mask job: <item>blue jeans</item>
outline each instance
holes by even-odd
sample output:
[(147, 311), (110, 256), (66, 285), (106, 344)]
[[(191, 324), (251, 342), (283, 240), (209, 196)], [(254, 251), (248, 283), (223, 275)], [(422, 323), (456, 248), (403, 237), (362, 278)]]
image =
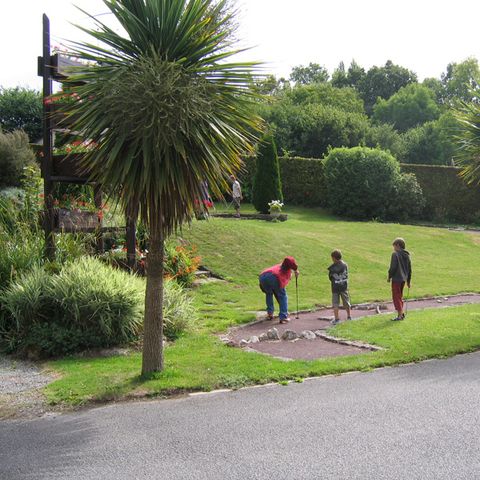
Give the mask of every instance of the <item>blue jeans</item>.
[(275, 297), (279, 305), (280, 311), (279, 317), (281, 320), (288, 318), (288, 297), (285, 288), (280, 288), (278, 279), (272, 272), (267, 272), (259, 276), (260, 287), (266, 296), (267, 313), (272, 314), (274, 313), (274, 304), (273, 297)]

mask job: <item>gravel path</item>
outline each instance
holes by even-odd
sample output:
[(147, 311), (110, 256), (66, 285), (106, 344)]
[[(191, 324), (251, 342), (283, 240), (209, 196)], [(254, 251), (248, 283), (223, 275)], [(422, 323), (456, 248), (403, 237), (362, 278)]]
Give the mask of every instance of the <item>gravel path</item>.
[(53, 376), (46, 373), (38, 366), (29, 362), (13, 359), (4, 356), (0, 356), (0, 419), (20, 417), (29, 417), (40, 416), (46, 412), (46, 405), (41, 389), (49, 383), (54, 380)]

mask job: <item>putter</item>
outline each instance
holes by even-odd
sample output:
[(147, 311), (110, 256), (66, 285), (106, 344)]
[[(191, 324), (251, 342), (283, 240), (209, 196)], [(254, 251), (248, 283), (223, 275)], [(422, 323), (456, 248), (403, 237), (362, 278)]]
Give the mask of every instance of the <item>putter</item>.
[(298, 311), (299, 313), (298, 300), (298, 276), (295, 276), (296, 290), (296, 312), (295, 319), (297, 319), (299, 318)]
[(408, 303), (410, 295), (410, 288), (408, 288), (408, 293), (405, 299), (404, 298), (405, 307), (404, 318), (406, 318), (408, 313)]

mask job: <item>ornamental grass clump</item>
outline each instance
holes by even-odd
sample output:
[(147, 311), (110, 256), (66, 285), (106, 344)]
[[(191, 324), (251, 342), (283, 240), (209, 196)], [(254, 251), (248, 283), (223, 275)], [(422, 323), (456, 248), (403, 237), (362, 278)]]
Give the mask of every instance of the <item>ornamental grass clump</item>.
[(32, 353), (38, 356), (56, 356), (70, 354), (91, 348), (102, 348), (126, 343), (137, 338), (141, 332), (143, 309), (142, 299), (144, 287), (141, 279), (120, 270), (114, 270), (93, 258), (85, 257), (73, 263), (68, 264), (57, 274), (48, 274), (44, 269), (37, 267), (23, 275), (0, 294), (0, 303), (2, 307), (0, 322), (0, 337), (5, 349), (22, 353)]
[[(50, 273), (44, 268), (37, 266), (24, 273), (0, 294), (0, 347), (5, 351), (38, 357), (63, 356), (90, 349), (111, 347), (125, 344), (140, 339), (143, 329), (145, 281), (141, 278), (118, 269), (114, 269), (95, 258), (84, 257), (75, 262), (68, 263), (57, 273)], [(191, 328), (198, 316), (189, 293), (174, 280), (166, 280), (164, 286), (164, 336), (171, 341), (177, 339), (182, 333)]]

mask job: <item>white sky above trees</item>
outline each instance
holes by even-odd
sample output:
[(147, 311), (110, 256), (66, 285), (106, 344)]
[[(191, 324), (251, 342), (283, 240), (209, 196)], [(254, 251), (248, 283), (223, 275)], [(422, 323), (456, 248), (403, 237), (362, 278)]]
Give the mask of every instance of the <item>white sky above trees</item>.
[[(478, 39), (478, 20), (480, 16), (480, 0), (404, 0), (400, 1), (381, 0), (237, 0), (240, 10), (240, 37), (242, 46), (253, 46), (252, 50), (243, 55), (244, 59), (266, 61), (266, 72), (287, 78), (293, 66), (315, 62), (326, 66), (331, 73), (342, 59), (347, 67), (353, 57), (362, 66), (382, 65), (389, 59), (416, 72), (420, 79), (433, 76), (438, 78), (450, 61), (459, 62), (470, 56), (480, 57), (480, 43)], [(1, 11), (0, 22), (0, 62), (0, 86), (10, 87), (19, 85), (40, 88), (42, 83), (36, 75), (36, 57), (41, 54), (41, 16), (45, 11), (51, 20), (53, 44), (60, 44), (62, 39), (79, 40), (83, 34), (69, 23), (89, 24), (83, 14), (74, 8), (74, 4), (95, 15), (107, 12), (102, 0), (0, 0)]]

